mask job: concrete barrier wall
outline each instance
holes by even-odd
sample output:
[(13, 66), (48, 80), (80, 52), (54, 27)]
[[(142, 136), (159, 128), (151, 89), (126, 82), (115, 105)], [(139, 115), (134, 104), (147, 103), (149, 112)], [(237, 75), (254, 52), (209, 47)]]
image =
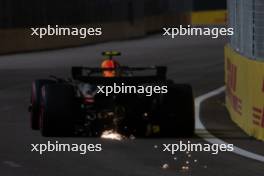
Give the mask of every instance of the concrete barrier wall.
[[(189, 24), (189, 18), (190, 4), (191, 0), (182, 1), (166, 0), (105, 0), (99, 1), (93, 0), (89, 1), (81, 0), (77, 0), (73, 2), (67, 2), (60, 0), (55, 2), (48, 0), (42, 4), (37, 4), (34, 0), (30, 0), (26, 3), (23, 3), (18, 0), (11, 1), (7, 0), (3, 0), (0, 10), (0, 54), (37, 50), (61, 48), (109, 41), (114, 40), (122, 40), (137, 37), (142, 37), (149, 33), (161, 31), (164, 26), (171, 26), (182, 24)], [(31, 32), (30, 27), (33, 26), (44, 27), (48, 25), (56, 25), (57, 23), (61, 27), (69, 27), (70, 24), (74, 27), (101, 27), (103, 31), (103, 36), (93, 36), (82, 39), (75, 37), (66, 37), (58, 36), (46, 37), (42, 39), (30, 36)], [(181, 6), (185, 10), (179, 10)]]
[(226, 0), (193, 0), (192, 7), (191, 20), (191, 24), (194, 25), (222, 25), (226, 24), (227, 15), (226, 13), (226, 9), (227, 3), (226, 5)]
[(32, 37), (30, 28), (1, 29), (0, 30), (0, 36), (1, 40), (0, 45), (0, 54), (5, 54), (17, 52), (39, 50), (51, 49), (69, 47), (77, 46), (82, 45), (91, 44), (116, 40), (121, 40), (134, 38), (139, 37), (143, 37), (149, 33), (157, 32), (161, 31), (163, 27), (170, 26), (170, 27), (177, 26), (180, 24), (189, 24), (190, 18), (190, 13), (183, 13), (181, 14), (170, 15), (170, 14), (154, 16), (148, 16), (141, 19), (135, 19), (132, 24), (131, 21), (111, 22), (107, 22), (99, 24), (75, 25), (73, 27), (101, 27), (103, 32), (102, 36), (89, 36), (85, 39), (81, 39), (77, 37), (69, 36), (49, 36), (51, 37), (46, 36), (42, 40), (36, 37)]
[(236, 52), (228, 45), (225, 48), (225, 71), (226, 93), (226, 105), (232, 119), (236, 123), (249, 135), (264, 141), (264, 63), (255, 60), (251, 60), (243, 56)]
[(207, 10), (203, 11), (193, 11), (191, 14), (191, 24), (194, 25), (222, 25), (226, 24), (227, 18), (227, 11), (225, 10)]
[(152, 16), (144, 17), (144, 24), (145, 28), (144, 29), (146, 33), (146, 34), (156, 32), (161, 31), (163, 27), (175, 27), (181, 25), (186, 25), (190, 24), (190, 13), (188, 12), (184, 13), (182, 13), (171, 15), (169, 14), (157, 16)]
[(52, 36), (41, 39), (31, 36), (31, 31), (29, 28), (25, 29), (26, 28), (6, 29), (0, 29), (0, 40), (1, 38), (0, 47), (0, 54), (4, 54), (17, 52), (37, 50), (52, 49), (59, 48), (70, 47), (89, 44), (114, 40), (119, 40), (131, 38), (136, 37), (141, 37), (145, 35), (144, 25), (143, 21), (137, 21), (133, 22), (133, 26), (128, 22), (114, 22), (101, 24), (77, 25), (73, 27), (102, 27), (103, 32), (103, 36), (89, 36), (85, 39), (81, 39), (76, 36)]
[[(93, 0), (89, 1), (81, 0), (77, 0), (73, 2), (66, 2), (62, 0), (54, 1), (49, 0), (38, 3), (34, 0), (30, 0), (24, 3), (19, 0), (2, 0), (0, 4), (0, 54), (37, 50), (61, 48), (109, 41), (114, 40), (119, 40), (128, 39), (136, 37), (142, 37), (149, 33), (161, 31), (163, 27), (177, 27), (178, 25), (197, 24), (222, 23), (225, 13), (214, 11), (209, 13), (199, 12), (192, 12), (194, 5), (197, 0), (186, 0), (182, 1), (168, 0), (105, 0), (99, 1)], [(103, 31), (103, 35), (99, 37), (88, 37), (85, 39), (80, 39), (76, 37), (46, 37), (43, 39), (34, 38), (30, 36), (30, 27), (37, 26), (57, 25), (67, 27), (70, 25), (77, 27), (101, 27)]]
[[(171, 13), (160, 15), (147, 16), (139, 18), (138, 16), (131, 21), (125, 21), (105, 22), (98, 24), (93, 23), (84, 25), (74, 25), (74, 27), (102, 27), (103, 31), (103, 35), (98, 37), (92, 36), (85, 39), (80, 39), (76, 37), (45, 37), (45, 39), (39, 39), (35, 37), (30, 36), (31, 32), (30, 28), (8, 28), (0, 29), (0, 54), (4, 54), (17, 52), (37, 50), (53, 49), (58, 48), (69, 47), (81, 45), (90, 44), (109, 41), (114, 40), (121, 40), (144, 36), (147, 34), (161, 31), (163, 27), (174, 27), (180, 25), (187, 25), (192, 23), (195, 24), (202, 23), (197, 21), (202, 19), (199, 14), (194, 17), (194, 14), (190, 11), (185, 12), (175, 13)], [(203, 23), (208, 23), (208, 22), (216, 24), (216, 21), (212, 21), (212, 20), (205, 17), (207, 22), (203, 21)]]
[(161, 31), (163, 27), (170, 26), (170, 27), (177, 26), (180, 24), (189, 24), (189, 13), (184, 14), (172, 15), (164, 15), (144, 17), (143, 19), (137, 19), (132, 23), (128, 21), (118, 22), (113, 22), (98, 24), (76, 25), (73, 27), (101, 27), (103, 32), (102, 36), (89, 36), (85, 39), (81, 39), (77, 37), (68, 36), (66, 37), (62, 36), (58, 36), (46, 37), (42, 39), (36, 37), (32, 37), (30, 28), (1, 29), (0, 30), (0, 36), (1, 40), (0, 45), (0, 54), (3, 54), (16, 52), (38, 50), (59, 48), (76, 46), (80, 45), (91, 44), (101, 42), (105, 42), (115, 40), (121, 40), (133, 38), (138, 37), (142, 37), (149, 33)]

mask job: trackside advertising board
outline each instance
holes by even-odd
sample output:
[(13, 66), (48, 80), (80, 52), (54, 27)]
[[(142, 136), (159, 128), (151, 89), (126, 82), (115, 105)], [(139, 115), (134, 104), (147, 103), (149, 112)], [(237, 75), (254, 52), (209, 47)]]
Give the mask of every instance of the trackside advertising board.
[(264, 62), (254, 61), (256, 60), (251, 60), (235, 52), (229, 45), (225, 45), (225, 72), (226, 94), (226, 105), (232, 119), (236, 123), (248, 134), (257, 138), (264, 141)]

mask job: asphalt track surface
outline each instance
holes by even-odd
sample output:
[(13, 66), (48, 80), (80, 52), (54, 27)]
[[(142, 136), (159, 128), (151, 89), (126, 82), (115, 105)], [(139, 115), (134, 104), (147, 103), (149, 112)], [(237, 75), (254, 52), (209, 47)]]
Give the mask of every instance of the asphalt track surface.
[[(198, 38), (177, 38), (173, 40), (156, 35), (146, 38), (127, 41), (112, 42), (76, 48), (23, 54), (0, 56), (0, 176), (70, 176), (74, 175), (111, 176), (168, 176), (172, 175), (213, 176), (261, 176), (264, 172), (264, 164), (229, 152), (222, 152), (217, 155), (213, 155), (207, 152), (192, 152), (190, 159), (185, 152), (179, 152), (174, 156), (167, 152), (162, 152), (162, 144), (178, 143), (180, 139), (141, 139), (117, 141), (89, 138), (44, 138), (40, 136), (39, 132), (31, 131), (29, 125), (29, 115), (26, 110), (29, 102), (31, 80), (39, 78), (44, 78), (52, 74), (65, 77), (69, 76), (71, 66), (76, 65), (98, 66), (101, 61), (100, 53), (105, 50), (120, 50), (123, 54), (119, 61), (124, 65), (136, 66), (165, 65), (169, 68), (168, 76), (176, 82), (191, 83), (194, 89), (195, 96), (199, 96), (224, 85), (223, 57), (223, 47), (226, 41), (222, 39)], [(246, 135), (230, 121), (223, 104), (223, 95), (208, 100), (203, 104), (201, 113), (202, 121), (212, 134), (224, 140), (247, 150), (264, 155), (263, 143), (254, 140)], [(103, 147), (103, 152), (91, 152), (85, 155), (80, 155), (74, 152), (61, 153), (57, 152), (46, 153), (42, 155), (31, 151), (31, 144), (45, 143), (49, 140), (54, 142), (57, 140), (61, 143), (84, 143), (89, 144), (101, 143)], [(185, 142), (189, 140), (193, 143), (206, 143), (200, 136), (190, 139), (183, 139)], [(186, 161), (190, 162), (188, 171), (181, 170)], [(163, 164), (168, 164), (169, 169), (162, 169)], [(198, 130), (199, 134), (207, 135)]]

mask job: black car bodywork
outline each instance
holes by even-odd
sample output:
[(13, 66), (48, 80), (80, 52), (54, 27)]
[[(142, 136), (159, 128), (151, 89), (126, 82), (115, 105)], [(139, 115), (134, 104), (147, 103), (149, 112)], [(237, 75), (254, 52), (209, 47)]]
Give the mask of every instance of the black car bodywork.
[[(167, 67), (150, 67), (140, 68), (122, 67), (118, 68), (119, 76), (110, 78), (103, 77), (101, 73), (106, 70), (100, 68), (72, 67), (72, 78), (67, 80), (54, 77), (51, 79), (44, 79), (36, 80), (32, 83), (30, 111), (31, 117), (31, 128), (35, 130), (40, 130), (43, 136), (66, 136), (77, 135), (100, 136), (104, 130), (108, 130), (112, 129), (125, 135), (131, 135), (144, 137), (148, 136), (169, 137), (185, 137), (194, 135), (194, 103), (191, 85), (185, 84), (176, 84), (172, 81), (166, 78)], [(168, 90), (167, 94), (153, 94), (151, 97), (144, 94), (111, 94), (108, 96), (96, 92), (96, 86), (101, 85), (106, 86), (115, 84), (139, 85), (144, 86), (150, 85), (157, 86), (167, 86)]]

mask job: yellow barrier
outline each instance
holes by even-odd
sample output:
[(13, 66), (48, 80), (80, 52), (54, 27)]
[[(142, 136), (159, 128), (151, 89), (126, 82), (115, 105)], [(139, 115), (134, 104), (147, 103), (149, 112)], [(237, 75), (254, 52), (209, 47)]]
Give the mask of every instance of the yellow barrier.
[(225, 48), (225, 80), (227, 89), (226, 90), (226, 105), (229, 112), (233, 121), (237, 123), (246, 133), (257, 138), (257, 139), (264, 140), (264, 62), (260, 62), (252, 60), (250, 60), (234, 51), (228, 44)]
[(202, 11), (192, 12), (191, 15), (191, 24), (194, 25), (217, 25), (226, 24), (227, 15), (227, 11), (225, 10), (209, 10), (207, 11)]

